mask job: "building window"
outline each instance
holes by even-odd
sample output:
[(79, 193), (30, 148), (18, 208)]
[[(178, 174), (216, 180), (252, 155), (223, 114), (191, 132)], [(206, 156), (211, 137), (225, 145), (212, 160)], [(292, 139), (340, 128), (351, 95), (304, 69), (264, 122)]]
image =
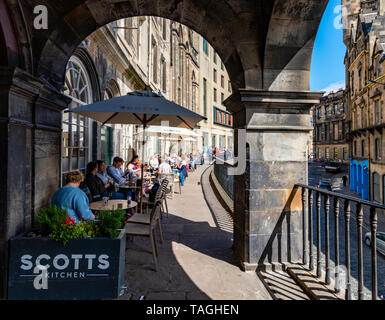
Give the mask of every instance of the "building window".
[[(63, 176), (68, 172), (76, 169), (81, 170), (84, 174), (86, 165), (89, 160), (89, 119), (77, 114), (71, 113), (63, 113), (62, 134), (62, 172)], [(74, 108), (91, 103), (92, 101), (92, 96), (91, 81), (84, 65), (77, 57), (73, 56), (69, 61), (66, 68), (65, 85), (64, 94), (72, 98), (72, 102), (69, 108)]]
[(373, 201), (380, 202), (380, 177), (378, 173), (374, 172), (373, 175)]
[(385, 175), (383, 175), (382, 181), (382, 185), (383, 195), (382, 200), (383, 202), (381, 203), (385, 204)]
[(214, 52), (213, 57), (213, 61), (216, 65), (217, 61), (217, 56), (216, 52)]
[(153, 42), (152, 47), (153, 65), (153, 73), (152, 75), (154, 83), (156, 83), (158, 82), (157, 75), (157, 59), (158, 61), (157, 54), (157, 48), (156, 43)]
[(221, 94), (221, 103), (223, 104), (224, 99), (224, 95), (222, 92)]
[(221, 75), (221, 87), (224, 88), (224, 77), (225, 76)]
[(231, 81), (228, 81), (228, 91), (230, 94), (232, 89), (231, 86)]
[(358, 152), (357, 154), (357, 141), (354, 141), (353, 146), (354, 151), (353, 149), (353, 151), (355, 156), (357, 156)]
[(336, 147), (334, 147), (334, 160), (338, 160), (339, 152), (338, 153), (338, 148)]
[(320, 107), (318, 108), (317, 109), (317, 119), (321, 119), (321, 107)]
[(329, 126), (327, 123), (325, 126), (325, 139), (327, 142), (330, 138), (330, 131)]
[(337, 115), (338, 113), (338, 104), (334, 104), (334, 108), (333, 106), (334, 110), (334, 115)]
[(365, 155), (365, 140), (361, 140), (361, 156), (364, 157)]
[(329, 105), (326, 105), (325, 108), (325, 117), (329, 117)]
[(208, 55), (208, 47), (206, 39), (203, 38), (203, 50), (206, 55)]
[(162, 91), (165, 93), (167, 90), (167, 66), (165, 61), (163, 57), (161, 65), (162, 79)]
[(361, 79), (362, 73), (361, 69), (359, 69), (358, 72), (358, 76), (359, 80), (358, 78), (359, 84), (359, 90), (361, 90), (362, 78)]
[(364, 108), (361, 108), (361, 127), (364, 128), (365, 126), (365, 112)]
[(330, 155), (329, 151), (329, 147), (325, 148), (325, 155), (326, 159), (329, 159)]
[(215, 99), (213, 99), (215, 103), (216, 101), (217, 103), (217, 89), (214, 88), (213, 98)]
[(213, 72), (213, 80), (216, 84), (217, 80), (217, 71), (214, 67)]
[(205, 79), (203, 79), (203, 114), (206, 118), (207, 116), (207, 80)]
[(321, 141), (321, 126), (317, 126), (317, 130), (316, 137), (317, 141)]
[(378, 137), (376, 140), (375, 138), (375, 158), (376, 160), (380, 160), (381, 158), (381, 141)]
[(375, 103), (375, 124), (379, 124), (381, 120), (381, 116), (380, 111), (381, 113), (380, 106), (380, 100), (376, 100)]
[(343, 105), (343, 113), (346, 113), (346, 103), (344, 100)]
[(339, 128), (338, 123), (335, 123), (333, 126), (333, 130), (334, 140), (338, 140), (339, 138), (339, 133), (338, 135), (339, 131)]

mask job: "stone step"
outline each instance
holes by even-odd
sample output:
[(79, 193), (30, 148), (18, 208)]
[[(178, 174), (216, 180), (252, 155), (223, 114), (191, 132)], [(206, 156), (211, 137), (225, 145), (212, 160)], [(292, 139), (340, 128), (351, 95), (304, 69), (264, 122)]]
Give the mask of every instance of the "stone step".
[(325, 279), (325, 274), (323, 271), (321, 278), (318, 278), (316, 274), (316, 270), (312, 271), (309, 270), (302, 265), (297, 264), (299, 265), (289, 266), (286, 270), (289, 275), (301, 288), (307, 295), (311, 300), (343, 300), (342, 293), (336, 294), (334, 290), (334, 281), (332, 280), (330, 285), (326, 285), (326, 283), (322, 280)]
[(308, 296), (296, 282), (289, 276), (287, 272), (281, 271), (268, 270), (256, 272), (259, 277), (272, 297), (276, 300), (311, 300)]

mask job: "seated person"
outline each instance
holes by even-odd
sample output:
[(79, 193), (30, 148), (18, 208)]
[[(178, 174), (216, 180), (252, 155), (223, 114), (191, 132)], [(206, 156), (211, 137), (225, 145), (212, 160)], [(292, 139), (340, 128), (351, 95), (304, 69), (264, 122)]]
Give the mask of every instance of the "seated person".
[(62, 209), (67, 211), (69, 217), (74, 220), (78, 223), (82, 220), (94, 220), (95, 218), (92, 212), (89, 207), (89, 201), (86, 195), (79, 187), (80, 184), (83, 180), (83, 174), (78, 170), (69, 172), (65, 175), (66, 185), (61, 188), (55, 192), (53, 196), (51, 201), (52, 205), (56, 205)]
[(97, 160), (98, 170), (96, 174), (96, 175), (104, 184), (109, 183), (110, 183), (112, 186), (113, 182), (110, 176), (106, 173), (105, 168), (106, 170), (105, 163), (103, 160)]
[(99, 201), (110, 186), (111, 185), (107, 182), (108, 183), (103, 183), (103, 181), (96, 176), (96, 174), (98, 170), (97, 161), (93, 161), (87, 164), (86, 173), (85, 183), (91, 192), (93, 201)]
[(131, 161), (127, 164), (125, 174), (132, 173), (138, 174), (141, 170), (140, 166), (139, 165), (139, 156), (135, 154)]
[(150, 168), (153, 170), (157, 170), (159, 165), (159, 161), (157, 156), (155, 155), (153, 155), (150, 160)]
[(86, 177), (85, 182), (90, 191), (92, 195), (93, 201), (99, 201), (104, 196), (108, 197), (111, 193), (111, 199), (124, 199), (126, 198), (125, 194), (118, 192), (114, 192), (112, 184), (108, 182), (104, 183), (97, 175), (98, 169), (97, 161), (94, 161), (87, 164), (87, 173)]
[(171, 166), (165, 161), (164, 160), (160, 158), (160, 164), (158, 168), (158, 173), (159, 175), (166, 174), (171, 174), (172, 172)]
[(107, 174), (112, 178), (114, 183), (119, 184), (117, 185), (123, 184), (127, 182), (127, 180), (123, 172), (122, 168), (124, 161), (122, 158), (118, 157), (114, 157), (112, 165), (107, 166)]

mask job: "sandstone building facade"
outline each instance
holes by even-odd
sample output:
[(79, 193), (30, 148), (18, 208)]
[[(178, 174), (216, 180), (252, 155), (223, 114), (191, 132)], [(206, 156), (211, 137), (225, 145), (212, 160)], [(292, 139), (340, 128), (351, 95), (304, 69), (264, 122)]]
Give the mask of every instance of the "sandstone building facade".
[(364, 199), (368, 199), (385, 204), (385, 160), (384, 145), (385, 141), (383, 128), (385, 123), (384, 105), (385, 99), (385, 87), (384, 83), (385, 75), (384, 69), (385, 29), (385, 1), (372, 1), (361, 1), (360, 6), (350, 18), (349, 28), (344, 29), (344, 40), (347, 50), (345, 59), (346, 73), (347, 100), (351, 125), (349, 137), (351, 147), (350, 158), (350, 188), (358, 193)]
[(349, 159), (349, 145), (346, 138), (348, 133), (349, 124), (347, 118), (346, 94), (344, 90), (341, 88), (338, 92), (330, 94), (321, 98), (320, 104), (315, 105), (313, 108), (313, 146), (314, 158), (329, 161), (334, 161), (344, 163), (348, 163)]

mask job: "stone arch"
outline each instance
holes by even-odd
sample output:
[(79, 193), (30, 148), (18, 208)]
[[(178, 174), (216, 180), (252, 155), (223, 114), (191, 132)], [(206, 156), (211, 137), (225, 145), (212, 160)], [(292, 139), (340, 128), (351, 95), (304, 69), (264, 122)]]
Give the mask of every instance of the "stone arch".
[(263, 87), (267, 90), (309, 90), (311, 61), (314, 43), (320, 21), (327, 6), (328, 0), (275, 0), (272, 15), (268, 29), (264, 54), (264, 80)]
[[(50, 3), (49, 10), (50, 21), (56, 21), (50, 29), (50, 33), (35, 34), (39, 40), (34, 51), (37, 77), (42, 75), (58, 88), (63, 81), (65, 64), (81, 41), (98, 28), (118, 19), (136, 16), (158, 16), (180, 22), (204, 36), (216, 50), (221, 57), (233, 82), (235, 87), (245, 87), (245, 82), (243, 70), (249, 66), (243, 66), (239, 52), (244, 49), (236, 44), (238, 38), (244, 38), (244, 27), (237, 30), (231, 30), (231, 26), (236, 20), (239, 27), (245, 23), (242, 14), (243, 8), (233, 8), (224, 1), (211, 1), (213, 2), (185, 0), (177, 2), (164, 0), (155, 3), (151, 0), (111, 2), (103, 1), (68, 1), (59, 8), (53, 4), (53, 1), (45, 1)], [(221, 12), (222, 20), (218, 18), (218, 12)], [(250, 16), (247, 20), (253, 20), (254, 16)], [(253, 32), (249, 32), (253, 38)]]
[(106, 84), (106, 90), (109, 90), (113, 98), (114, 97), (121, 96), (121, 92), (118, 84), (116, 80), (112, 78), (108, 80)]

